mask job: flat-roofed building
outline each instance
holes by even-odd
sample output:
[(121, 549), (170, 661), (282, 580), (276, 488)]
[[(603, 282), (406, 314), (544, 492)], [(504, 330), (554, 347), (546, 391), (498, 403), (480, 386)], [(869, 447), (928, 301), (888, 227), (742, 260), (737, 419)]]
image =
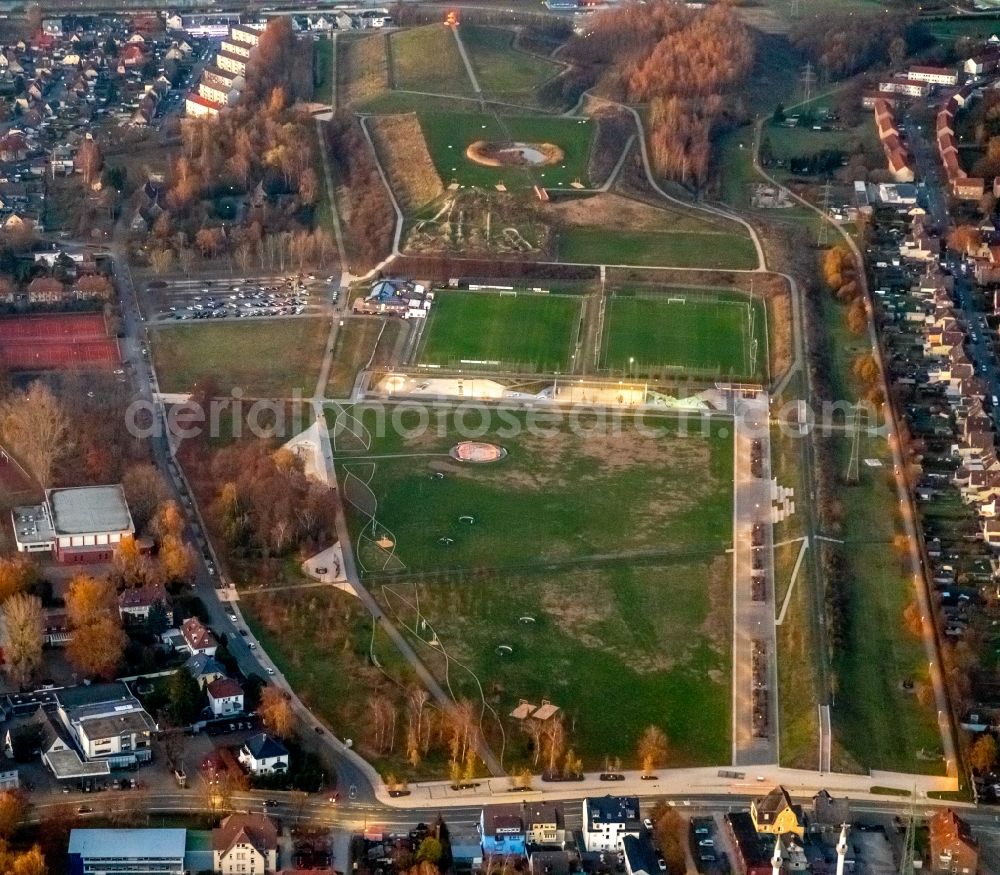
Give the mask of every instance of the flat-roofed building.
[(106, 562), (112, 559), (116, 547), (124, 537), (134, 534), (134, 527), (122, 486), (113, 485), (46, 490), (45, 504), (18, 507), (11, 511), (17, 549), (21, 552), (52, 552), (60, 562), (73, 563)]
[(124, 683), (116, 682), (67, 688), (56, 693), (58, 717), (87, 760), (104, 760), (114, 767), (125, 767), (152, 760), (151, 737), (157, 727), (154, 721)]
[(180, 875), (185, 872), (184, 861), (188, 832), (183, 828), (155, 829), (72, 829), (69, 843), (69, 875), (104, 875), (109, 872), (118, 875)]

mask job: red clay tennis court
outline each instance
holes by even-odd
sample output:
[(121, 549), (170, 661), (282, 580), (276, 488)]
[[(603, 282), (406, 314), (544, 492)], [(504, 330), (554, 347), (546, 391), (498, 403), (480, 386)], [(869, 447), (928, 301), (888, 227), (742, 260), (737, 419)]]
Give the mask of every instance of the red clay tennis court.
[(0, 360), (7, 368), (21, 370), (40, 370), (79, 367), (111, 368), (120, 364), (122, 359), (117, 340), (108, 337), (104, 316), (98, 313), (76, 313), (28, 316), (0, 319)]

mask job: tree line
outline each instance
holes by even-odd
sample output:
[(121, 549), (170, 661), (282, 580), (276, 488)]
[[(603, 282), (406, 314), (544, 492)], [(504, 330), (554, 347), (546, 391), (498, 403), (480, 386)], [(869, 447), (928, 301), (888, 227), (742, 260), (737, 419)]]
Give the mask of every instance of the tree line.
[(350, 267), (356, 272), (374, 265), (391, 250), (395, 223), (395, 214), (385, 186), (381, 180), (373, 152), (360, 126), (360, 121), (350, 113), (340, 113), (326, 125), (326, 146), (336, 170), (336, 175), (342, 186), (338, 192), (337, 202), (341, 209), (349, 257), (357, 261)]
[(307, 543), (316, 544), (334, 537), (334, 498), (330, 489), (305, 476), (302, 460), (288, 449), (273, 450), (265, 441), (233, 445), (218, 450), (211, 461), (211, 479), (218, 487), (210, 510), (229, 549), (239, 558), (280, 556)]
[(860, 71), (886, 65), (900, 67), (907, 56), (926, 47), (931, 40), (926, 30), (906, 15), (860, 14), (856, 11), (846, 12), (830, 10), (801, 20), (790, 31), (789, 38), (793, 46), (818, 68), (823, 81), (848, 77)]
[(753, 36), (728, 4), (720, 4), (703, 11), (668, 2), (633, 4), (596, 14), (589, 30), (568, 42), (565, 56), (604, 90), (628, 102), (649, 104), (649, 149), (655, 172), (687, 185), (702, 186), (708, 177), (713, 137), (744, 115), (742, 106), (734, 91), (752, 69), (755, 47)]
[[(151, 225), (141, 233), (150, 243), (147, 259), (156, 272), (165, 272), (177, 263), (188, 273), (197, 257), (212, 258), (228, 254), (245, 272), (253, 261), (283, 270), (298, 261), (299, 268), (325, 263), (333, 253), (333, 241), (327, 231), (314, 228), (317, 205), (323, 193), (313, 149), (309, 147), (315, 137), (312, 119), (301, 103), (312, 95), (312, 42), (295, 37), (287, 18), (274, 18), (262, 33), (259, 44), (248, 64), (247, 85), (239, 104), (216, 117), (184, 120), (181, 129), (181, 149), (172, 162), (165, 190), (144, 194)], [(246, 210), (239, 202), (249, 200)]]

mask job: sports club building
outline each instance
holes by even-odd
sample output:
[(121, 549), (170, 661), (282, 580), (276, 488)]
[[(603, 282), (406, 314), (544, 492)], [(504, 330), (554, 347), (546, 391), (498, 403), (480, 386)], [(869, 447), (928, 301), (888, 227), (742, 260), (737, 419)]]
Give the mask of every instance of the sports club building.
[(17, 507), (12, 510), (13, 528), (18, 551), (32, 553), (49, 552), (59, 561), (65, 563), (89, 563), (111, 561), (116, 546), (124, 536), (135, 534), (134, 526), (122, 487), (116, 485), (47, 490), (44, 504)]

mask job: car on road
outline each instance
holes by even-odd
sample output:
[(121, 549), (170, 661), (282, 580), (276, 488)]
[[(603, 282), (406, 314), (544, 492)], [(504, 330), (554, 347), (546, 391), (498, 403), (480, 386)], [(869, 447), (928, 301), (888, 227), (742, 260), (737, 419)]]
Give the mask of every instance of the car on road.
[(266, 670), (267, 674), (273, 676), (275, 673), (274, 669), (270, 667), (266, 667), (265, 671)]
[(88, 805), (80, 805), (77, 809), (77, 814), (84, 814), (93, 813), (94, 809)]
[(653, 824), (650, 818), (645, 818), (643, 821), (643, 825), (646, 830), (651, 832), (653, 828)]
[(314, 732), (319, 735), (323, 735), (324, 734), (324, 730), (323, 728), (319, 726), (315, 726), (314, 728)]
[(660, 872), (667, 872), (667, 867), (665, 861), (661, 857), (657, 861), (657, 865)]
[(265, 799), (263, 803), (264, 807), (274, 807), (278, 805), (278, 801), (275, 799)]
[(256, 649), (256, 644), (253, 642), (249, 642), (249, 649), (252, 650)]

